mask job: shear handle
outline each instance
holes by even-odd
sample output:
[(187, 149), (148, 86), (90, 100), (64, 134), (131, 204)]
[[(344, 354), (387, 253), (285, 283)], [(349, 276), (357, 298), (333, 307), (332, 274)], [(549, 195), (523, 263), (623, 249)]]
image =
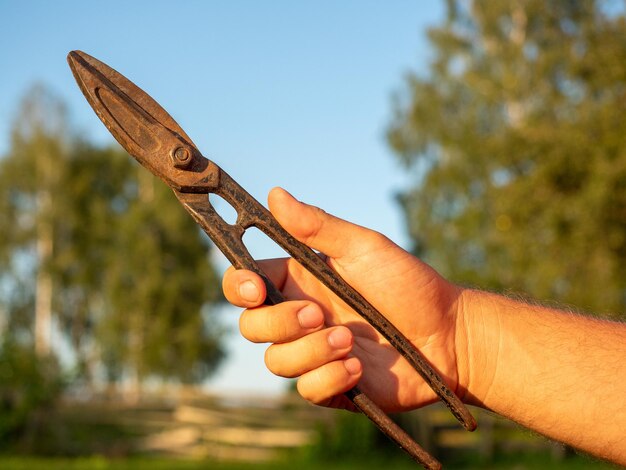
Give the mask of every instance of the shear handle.
[(458, 421), (469, 431), (473, 431), (477, 426), (474, 418), (462, 402), (445, 384), (442, 379), (422, 355), (394, 325), (390, 322), (360, 294), (346, 282), (312, 250), (285, 231), (268, 210), (251, 196), (225, 172), (221, 169), (218, 187), (215, 192), (222, 197), (236, 209), (238, 214), (237, 224), (244, 230), (251, 226), (258, 228), (278, 244), (290, 255), (340, 298), (344, 301), (374, 327), (412, 366), (446, 405)]
[[(286, 299), (260, 268), (245, 246), (242, 239), (245, 229), (239, 222), (247, 222), (247, 218), (250, 214), (246, 212), (241, 212), (237, 223), (233, 225), (224, 221), (211, 204), (206, 194), (196, 194), (174, 191), (179, 200), (235, 268), (251, 270), (261, 276), (266, 286), (266, 305), (274, 305), (282, 302)], [(420, 446), (400, 427), (392, 420), (363, 392), (355, 386), (344, 395), (390, 439), (406, 452), (417, 462), (428, 469), (441, 469), (441, 464)]]
[(261, 269), (247, 249), (242, 239), (245, 228), (238, 223), (234, 225), (227, 223), (212, 206), (206, 194), (185, 193), (174, 190), (175, 195), (187, 210), (233, 266), (237, 269), (246, 269), (252, 271), (261, 276), (267, 288), (266, 303), (273, 305), (284, 301), (284, 297)]

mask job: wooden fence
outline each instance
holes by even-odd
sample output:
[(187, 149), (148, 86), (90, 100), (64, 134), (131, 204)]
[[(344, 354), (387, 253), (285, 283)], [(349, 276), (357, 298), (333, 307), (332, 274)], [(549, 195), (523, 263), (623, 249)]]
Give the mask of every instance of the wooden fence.
[[(132, 451), (190, 458), (208, 458), (221, 460), (258, 461), (272, 460), (288, 449), (297, 449), (313, 442), (320, 426), (333, 426), (339, 412), (314, 406), (293, 395), (275, 398), (232, 396), (211, 396), (188, 392), (175, 398), (156, 396), (131, 405), (124, 404), (123, 400), (109, 396), (106, 400), (70, 401), (64, 406), (75, 414), (77, 408), (84, 408), (83, 419), (95, 423), (113, 422), (132, 431), (133, 438)], [(518, 427), (513, 423), (478, 409), (473, 409), (480, 426), (474, 433), (465, 432), (444, 406), (434, 405), (423, 409), (400, 416), (401, 425), (424, 447), (434, 455), (445, 458), (446, 454), (463, 451), (476, 452), (489, 461), (497, 452), (550, 450), (556, 458), (564, 455), (565, 449)]]

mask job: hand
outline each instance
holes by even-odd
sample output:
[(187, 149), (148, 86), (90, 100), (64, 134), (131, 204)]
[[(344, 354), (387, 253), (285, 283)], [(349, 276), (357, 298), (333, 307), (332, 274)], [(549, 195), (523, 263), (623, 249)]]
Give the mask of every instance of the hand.
[[(274, 343), (267, 350), (265, 360), (270, 371), (283, 377), (298, 377), (298, 391), (305, 399), (321, 405), (350, 408), (350, 402), (340, 394), (357, 385), (388, 413), (416, 408), (436, 400), (436, 396), (415, 371), (371, 326), (291, 258), (260, 261), (261, 267), (287, 298), (286, 302), (273, 306), (263, 306), (265, 287), (260, 277), (249, 271), (229, 269), (224, 275), (223, 287), (226, 298), (235, 305), (246, 308), (240, 319), (240, 331), (249, 341)], [(436, 369), (450, 388), (463, 396), (467, 374), (467, 361), (459, 351), (464, 343), (464, 332), (457, 313), (461, 289), (445, 280), (431, 268), (378, 233), (334, 217), (315, 207), (300, 203), (283, 190), (276, 188), (269, 193), (269, 208), (282, 226), (297, 239), (325, 254), (328, 264), (398, 328)]]

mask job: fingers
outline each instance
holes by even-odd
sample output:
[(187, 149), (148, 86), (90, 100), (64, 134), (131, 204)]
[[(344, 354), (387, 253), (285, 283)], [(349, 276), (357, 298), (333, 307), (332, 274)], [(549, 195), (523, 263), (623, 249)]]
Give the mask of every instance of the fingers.
[(266, 352), (265, 361), (267, 368), (276, 375), (287, 377), (298, 377), (297, 388), (302, 397), (313, 403), (324, 405), (328, 405), (339, 395), (356, 386), (362, 376), (362, 366), (359, 358), (346, 356), (352, 349), (353, 340), (351, 331), (345, 327), (334, 327), (329, 329), (321, 330), (291, 342), (271, 345)]
[[(240, 319), (241, 334), (250, 341), (274, 343), (267, 350), (265, 359), (268, 369), (278, 375), (289, 377), (299, 376), (298, 391), (305, 398), (313, 403), (328, 404), (335, 397), (355, 386), (362, 374), (361, 362), (355, 357), (349, 357), (353, 344), (352, 332), (347, 327), (339, 326), (324, 329), (324, 314), (318, 304), (305, 300), (288, 301), (271, 307), (262, 306), (266, 293), (266, 288), (261, 277), (249, 271), (229, 269), (223, 277), (223, 289), (227, 300), (234, 305), (246, 308)], [(374, 232), (330, 215), (318, 208), (299, 202), (282, 189), (276, 188), (269, 194), (269, 207), (279, 223), (297, 239), (335, 259), (344, 257), (346, 261), (351, 257), (357, 260), (362, 252), (370, 252), (379, 247), (382, 236)], [(286, 259), (263, 261), (259, 263), (263, 271), (280, 290), (290, 293), (289, 298), (320, 298), (316, 290), (306, 290), (307, 283)], [(323, 303), (327, 315), (329, 307)]]
[[(241, 307), (248, 308), (255, 307), (262, 304), (265, 299), (266, 293), (266, 287), (261, 277), (252, 271), (244, 270), (237, 270), (230, 266), (223, 275), (222, 286), (224, 294), (227, 300), (234, 305)], [(260, 261), (258, 263), (261, 269), (278, 288), (281, 289), (285, 281), (287, 275), (288, 263), (287, 259), (273, 259)]]
[(250, 271), (244, 270), (236, 270), (231, 267), (224, 273), (222, 281), (222, 286), (225, 297), (232, 304), (237, 306), (246, 308), (258, 306), (263, 303), (266, 293), (265, 285), (261, 277)]
[(254, 342), (274, 342), (266, 351), (265, 362), (268, 369), (275, 374), (284, 377), (299, 377), (298, 390), (304, 398), (314, 403), (323, 404), (356, 385), (362, 374), (361, 362), (356, 358), (348, 356), (352, 349), (354, 339), (351, 331), (343, 325), (324, 329), (324, 316), (319, 306), (308, 301), (291, 301), (268, 307), (260, 307), (244, 310), (240, 320), (240, 329), (243, 336)]
[[(358, 254), (352, 252), (356, 249), (361, 250), (368, 249), (364, 243), (376, 239), (370, 235), (379, 235), (372, 231), (331, 215), (319, 208), (298, 201), (282, 188), (275, 188), (269, 193), (268, 202), (271, 211), (281, 225), (296, 238), (311, 247), (324, 253), (333, 258), (339, 258), (345, 256), (354, 256)], [(360, 242), (358, 247), (351, 241), (359, 237)]]
[(309, 334), (322, 329), (324, 325), (324, 316), (319, 306), (307, 301), (292, 301), (283, 303), (270, 307), (261, 307), (245, 310), (241, 315), (239, 324), (242, 335), (250, 341), (257, 343), (282, 343), (295, 340)]
[(349, 329), (343, 326), (339, 326), (318, 331), (291, 342), (271, 345), (266, 351), (265, 362), (268, 369), (275, 374), (284, 377), (299, 377), (297, 385), (298, 392), (306, 399), (313, 403), (327, 405), (337, 396), (356, 386), (362, 375), (362, 366), (359, 358), (347, 356), (352, 349), (353, 337)]
[(315, 332), (291, 342), (274, 344), (267, 349), (265, 357), (265, 362), (268, 369), (275, 374), (284, 377), (296, 377), (331, 362), (345, 357), (351, 351), (353, 338), (349, 329), (345, 327), (335, 327)]
[(297, 389), (301, 396), (311, 402), (320, 405), (328, 406), (334, 398), (357, 385), (362, 374), (362, 366), (358, 358), (354, 357), (349, 357), (344, 359), (331, 362), (310, 371), (302, 375), (297, 382)]

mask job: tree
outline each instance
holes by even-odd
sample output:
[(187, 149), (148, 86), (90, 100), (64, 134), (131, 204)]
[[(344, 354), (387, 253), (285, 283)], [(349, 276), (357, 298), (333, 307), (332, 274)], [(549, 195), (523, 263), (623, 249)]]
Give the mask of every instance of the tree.
[(415, 178), (413, 187), (400, 196), (417, 252), (456, 281), (524, 292), (541, 299), (554, 299), (598, 312), (623, 312), (626, 302), (626, 144), (624, 99), (626, 94), (626, 18), (614, 3), (595, 1), (568, 2), (529, 0), (510, 2), (462, 2), (449, 0), (445, 24), (428, 32), (435, 54), (427, 76), (409, 75), (404, 95), (396, 100), (395, 115), (388, 129), (388, 141)]
[(130, 187), (124, 216), (119, 218), (113, 243), (117, 251), (114, 263), (109, 266), (104, 283), (110, 308), (108, 320), (98, 332), (107, 344), (115, 345), (106, 358), (109, 369), (129, 373), (137, 385), (148, 376), (175, 378), (189, 383), (199, 381), (212, 372), (223, 355), (219, 340), (222, 330), (210, 317), (206, 306), (219, 298), (218, 279), (208, 257), (209, 245), (193, 220), (182, 207), (169, 189), (144, 169), (134, 164), (134, 181)]
[(41, 86), (35, 86), (24, 99), (13, 127), (10, 155), (1, 162), (0, 177), (0, 223), (2, 230), (0, 237), (0, 257), (1, 261), (0, 284), (5, 292), (2, 298), (5, 304), (3, 310), (10, 314), (9, 330), (16, 330), (23, 334), (29, 334), (32, 321), (32, 337), (37, 353), (44, 356), (50, 353), (51, 322), (53, 283), (50, 267), (54, 244), (54, 221), (56, 217), (53, 199), (60, 189), (60, 175), (58, 162), (62, 162), (67, 156), (66, 122), (64, 106)]
[[(70, 133), (60, 101), (40, 87), (28, 93), (14, 127), (11, 150), (0, 162), (0, 280), (2, 310), (8, 315), (12, 334), (22, 331), (23, 342), (33, 342), (42, 355), (50, 348), (47, 342), (41, 343), (41, 338), (49, 338), (53, 317), (72, 348), (74, 357), (84, 378), (89, 382), (102, 372), (112, 381), (132, 378), (137, 389), (147, 377), (193, 382), (201, 380), (213, 371), (223, 356), (219, 325), (212, 319), (210, 305), (219, 300), (217, 276), (209, 260), (207, 240), (165, 185), (159, 184), (118, 147), (98, 148)], [(40, 325), (40, 304), (47, 333), (32, 335), (33, 325)]]

